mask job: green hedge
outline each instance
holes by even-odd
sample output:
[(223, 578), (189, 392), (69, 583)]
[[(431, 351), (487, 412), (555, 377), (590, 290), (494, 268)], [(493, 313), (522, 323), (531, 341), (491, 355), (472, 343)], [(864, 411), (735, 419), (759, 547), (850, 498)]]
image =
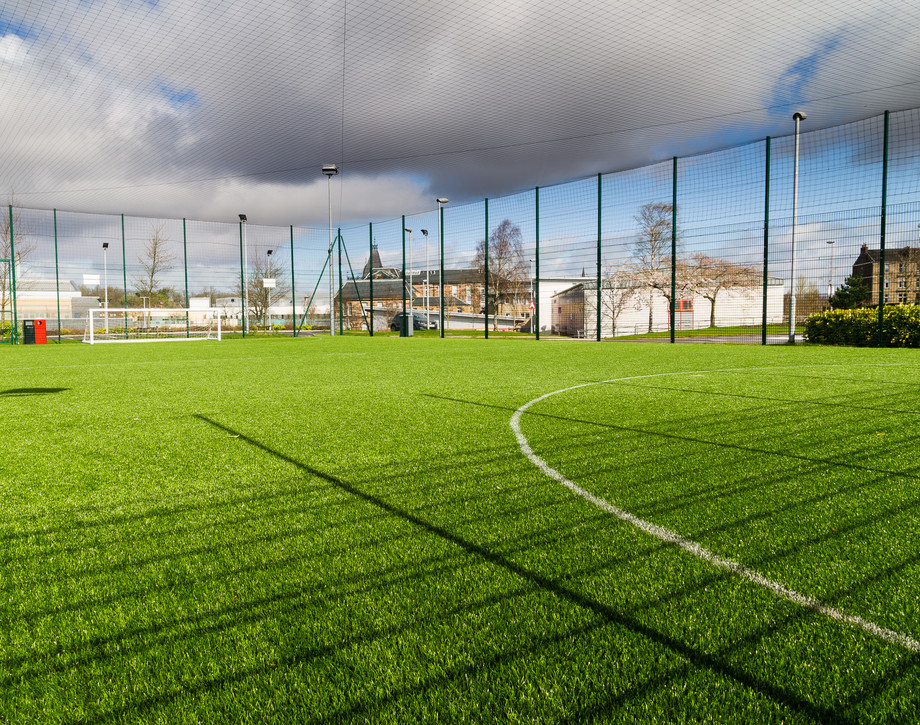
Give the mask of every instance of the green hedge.
[[(810, 342), (821, 344), (834, 345), (876, 346), (878, 342), (878, 310), (873, 308), (830, 310), (813, 314), (808, 317), (805, 324), (805, 337)], [(920, 347), (920, 305), (893, 305), (884, 307), (882, 329), (882, 345), (888, 347)]]

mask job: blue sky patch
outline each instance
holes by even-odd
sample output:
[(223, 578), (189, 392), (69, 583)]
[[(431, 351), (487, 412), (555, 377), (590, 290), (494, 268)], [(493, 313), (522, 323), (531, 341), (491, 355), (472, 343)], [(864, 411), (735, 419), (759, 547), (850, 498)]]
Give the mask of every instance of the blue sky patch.
[(190, 88), (177, 88), (161, 82), (158, 86), (159, 91), (167, 100), (172, 108), (176, 110), (196, 110), (200, 105), (200, 100), (196, 92)]
[(817, 74), (823, 61), (839, 47), (841, 42), (841, 32), (827, 40), (814, 52), (797, 60), (786, 69), (774, 85), (769, 106), (790, 106), (801, 103), (807, 100), (804, 95), (805, 89)]
[(0, 10), (0, 37), (14, 35), (22, 39), (34, 39), (36, 35), (31, 28), (26, 26), (22, 20), (17, 20)]

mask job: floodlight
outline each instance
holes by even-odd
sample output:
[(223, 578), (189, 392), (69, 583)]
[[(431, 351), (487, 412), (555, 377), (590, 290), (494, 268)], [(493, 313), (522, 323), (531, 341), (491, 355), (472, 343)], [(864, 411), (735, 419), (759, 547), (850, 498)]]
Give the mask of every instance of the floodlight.
[(424, 229), (420, 229), (421, 233), (426, 237), (428, 236), (428, 230)]
[(405, 231), (410, 233), (411, 234), (413, 230), (410, 228), (406, 227), (405, 230)]
[(324, 164), (322, 167), (322, 173), (330, 177), (338, 173), (338, 169), (336, 164)]
[(807, 117), (805, 113), (800, 111), (796, 111), (793, 116), (793, 120), (800, 121), (805, 120)]
[(239, 214), (239, 218), (241, 222), (247, 222), (247, 215), (245, 214)]
[(271, 257), (270, 256), (272, 255), (273, 251), (272, 249), (268, 249), (267, 252), (267, 256)]
[(445, 198), (437, 198), (436, 201), (440, 204), (445, 204), (449, 202), (449, 199)]
[(103, 242), (102, 247), (105, 250), (107, 250), (109, 246), (109, 243), (107, 242)]

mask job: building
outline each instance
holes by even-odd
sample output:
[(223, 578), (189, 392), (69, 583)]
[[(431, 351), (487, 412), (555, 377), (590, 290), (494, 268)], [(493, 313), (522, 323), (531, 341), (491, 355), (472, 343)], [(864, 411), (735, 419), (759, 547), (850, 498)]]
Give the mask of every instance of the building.
[[(408, 271), (403, 284), (401, 268), (383, 266), (376, 246), (373, 246), (371, 257), (365, 265), (360, 279), (345, 279), (334, 299), (334, 309), (337, 317), (341, 308), (346, 327), (350, 329), (366, 329), (367, 323), (366, 315), (371, 303), (371, 270), (373, 264), (373, 324), (375, 330), (387, 329), (394, 315), (402, 310), (404, 294), (407, 309), (430, 313), (433, 321), (439, 320), (442, 283), (440, 269)], [(484, 324), (485, 283), (482, 271), (471, 268), (445, 269), (443, 280), (445, 327), (473, 327)], [(500, 327), (513, 327), (520, 324), (529, 316), (530, 292), (528, 288), (517, 294), (503, 294), (499, 300), (489, 300), (489, 316), (497, 314)]]
[[(885, 249), (885, 258), (883, 304), (920, 304), (920, 248), (909, 247)], [(881, 253), (879, 249), (871, 250), (863, 243), (859, 254), (852, 267), (852, 274), (862, 279), (869, 291), (869, 295), (866, 304), (875, 306), (879, 304), (878, 285)]]
[(46, 280), (37, 279), (25, 281), (17, 286), (16, 295), (17, 319), (37, 319), (56, 320), (58, 316), (58, 307), (60, 303), (60, 315), (61, 319), (76, 317), (74, 313), (74, 300), (81, 297), (81, 293), (73, 283), (62, 281), (58, 284), (53, 280)]
[[(649, 287), (615, 286), (611, 281), (605, 281), (602, 286), (601, 303), (601, 337), (641, 334), (651, 332), (670, 332), (670, 308), (668, 298), (659, 290)], [(753, 327), (761, 325), (763, 318), (763, 287), (730, 287), (720, 291), (714, 303), (704, 295), (678, 291), (677, 307), (675, 311), (675, 329), (681, 330), (709, 328), (714, 320), (716, 327)], [(594, 337), (597, 329), (597, 280), (589, 280), (572, 286), (553, 295), (551, 313), (551, 333), (576, 337)], [(767, 324), (779, 324), (783, 322), (784, 280), (770, 276), (767, 288)]]

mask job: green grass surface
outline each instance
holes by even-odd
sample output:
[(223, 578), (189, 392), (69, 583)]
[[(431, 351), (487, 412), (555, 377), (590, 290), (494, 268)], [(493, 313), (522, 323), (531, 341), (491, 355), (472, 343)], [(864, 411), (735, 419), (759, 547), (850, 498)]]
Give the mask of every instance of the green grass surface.
[(920, 361), (917, 351), (774, 347), (565, 344), (560, 342), (318, 337), (234, 340), (218, 343), (24, 347), (0, 348), (0, 403), (3, 419), (0, 531), (0, 723), (414, 722), (915, 722), (920, 712), (920, 654), (778, 596), (625, 523), (548, 478), (522, 454), (508, 423), (515, 409), (540, 395), (581, 384), (618, 380), (559, 393), (530, 407), (521, 427), (535, 453), (577, 485), (615, 505), (850, 615), (920, 640), (920, 578), (917, 434)]

